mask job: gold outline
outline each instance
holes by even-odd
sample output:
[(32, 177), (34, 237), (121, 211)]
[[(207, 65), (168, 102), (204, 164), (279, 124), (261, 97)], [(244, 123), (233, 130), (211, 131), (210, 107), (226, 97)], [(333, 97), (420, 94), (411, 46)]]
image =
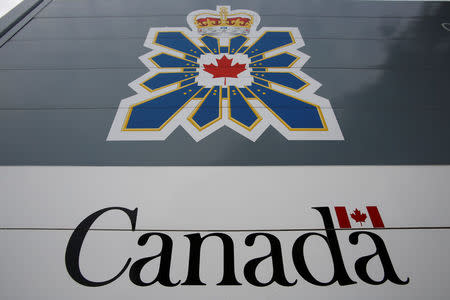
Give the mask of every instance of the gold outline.
[[(271, 88), (272, 86), (272, 82), (267, 80), (262, 80), (263, 82), (267, 82), (268, 84), (268, 86), (264, 86), (263, 84), (259, 83), (255, 82), (257, 81), (252, 81), (252, 83), (254, 83), (258, 84), (267, 88)], [(261, 80), (260, 78), (256, 78), (256, 79)], [(251, 75), (254, 77), (256, 76)]]
[[(192, 83), (185, 85), (183, 85), (184, 82), (188, 80), (190, 80), (198, 76), (199, 75), (192, 77), (182, 81), (178, 83), (178, 86), (181, 87), (185, 87), (192, 84)], [(196, 83), (195, 79), (193, 83)]]
[[(202, 97), (197, 97), (191, 99), (195, 100), (204, 100), (204, 98), (208, 95), (209, 91)], [(208, 87), (204, 87), (200, 90), (208, 89)], [(197, 92), (196, 94), (197, 96), (200, 92), (199, 90), (198, 94)], [(209, 88), (210, 90), (212, 89), (210, 88)]]
[[(196, 62), (195, 63), (184, 58), (181, 58), (164, 52), (160, 52), (150, 57), (148, 57), (148, 61), (149, 60), (159, 68), (163, 68), (174, 69), (174, 68), (178, 69), (189, 68), (193, 68), (197, 69), (200, 68), (200, 64)], [(198, 65), (198, 67), (194, 66), (190, 66), (172, 67), (163, 67), (156, 63), (157, 62), (153, 60), (153, 58), (161, 54), (164, 54), (175, 58), (189, 62), (189, 63)]]
[(186, 35), (184, 32), (180, 31), (174, 31), (171, 30), (167, 31), (157, 31), (157, 35), (156, 33), (152, 43), (155, 45), (171, 50), (177, 52), (190, 55), (189, 53), (180, 51), (163, 45), (156, 42), (157, 36), (162, 32), (178, 32), (182, 34), (184, 36), (197, 48), (204, 54), (206, 54), (202, 49), (187, 36)]
[[(297, 90), (294, 89), (289, 87), (275, 82), (267, 79), (265, 79), (255, 75), (250, 75), (252, 76), (259, 79), (267, 82), (272, 83), (275, 85), (283, 87), (296, 92), (299, 92), (311, 84), (307, 82), (295, 74), (290, 72), (264, 72), (267, 73), (282, 73), (286, 74), (287, 73), (292, 75), (297, 78), (301, 81), (305, 83), (302, 87)], [(259, 71), (251, 71), (254, 72), (261, 72)]]
[(229, 39), (230, 40), (229, 43), (229, 53), (230, 55), (234, 55), (238, 54), (238, 51), (246, 44), (249, 39), (250, 38), (248, 38), (245, 36), (241, 34), (242, 35), (239, 35), (235, 37), (232, 37), (235, 38), (241, 36), (245, 38), (246, 38), (246, 39), (236, 51), (232, 54), (230, 53), (231, 41), (232, 38)]
[(240, 89), (246, 88), (244, 87), (242, 88), (238, 88), (242, 94), (245, 99), (248, 100), (256, 100), (257, 98), (246, 97), (242, 92)]
[(266, 33), (271, 32), (284, 32), (282, 33), (288, 32), (291, 37), (292, 41), (291, 43), (280, 46), (258, 54), (257, 55), (249, 56), (249, 55), (247, 56), (251, 59), (253, 57), (270, 52), (278, 49), (292, 45), (296, 43), (296, 41), (293, 36), (291, 31), (266, 31), (248, 48), (241, 54), (244, 54), (260, 40)]
[[(182, 73), (192, 73), (190, 72), (161, 72), (154, 75), (143, 82), (138, 84), (147, 90), (151, 92), (157, 91), (164, 88), (174, 84), (178, 84), (178, 87), (181, 87), (181, 83), (185, 81), (196, 77), (200, 75), (198, 74), (179, 81), (174, 82), (156, 89), (151, 89), (145, 85), (145, 81), (146, 82), (150, 80), (156, 76), (160, 74), (169, 73), (179, 74)], [(199, 72), (193, 71), (197, 73)]]
[(184, 57), (185, 55), (185, 60), (188, 60), (192, 62), (192, 60), (187, 59), (188, 56), (193, 58), (195, 60), (194, 64), (195, 63), (199, 64), (197, 62), (198, 58), (192, 55), (185, 54)]
[[(259, 54), (255, 56), (260, 56), (260, 55), (263, 57), (260, 59), (252, 62), (251, 59), (252, 58), (249, 58), (251, 62), (249, 63), (253, 63), (267, 58), (265, 56), (264, 54), (263, 54)], [(253, 57), (255, 57), (254, 55)]]
[[(222, 91), (221, 86), (215, 86), (210, 89), (210, 90), (205, 96), (202, 101), (201, 101), (193, 112), (187, 118), (191, 123), (195, 127), (200, 131), (201, 131), (206, 128), (222, 119)], [(213, 89), (217, 87), (219, 88), (219, 117), (202, 126), (199, 126), (193, 118), (193, 117), (197, 112), (200, 108), (208, 96), (213, 90)]]
[(134, 104), (128, 108), (127, 117), (126, 115), (125, 121), (122, 127), (122, 131), (161, 131), (179, 112), (203, 89), (203, 87), (201, 88), (184, 104), (167, 120), (158, 128), (144, 128), (128, 129), (126, 128), (128, 124), (131, 113), (134, 107), (135, 107), (146, 102), (151, 101), (155, 99), (168, 94), (189, 86), (190, 86), (196, 83), (195, 82), (190, 84), (176, 89), (149, 99), (144, 100)]
[(253, 69), (257, 68), (259, 67), (250, 67), (252, 70), (252, 72), (269, 72), (267, 69), (269, 68), (265, 68), (261, 67), (261, 69), (265, 69), (262, 71), (258, 71)]
[[(224, 88), (227, 88), (227, 98), (224, 98), (222, 94), (222, 100), (229, 100), (230, 95), (229, 92), (229, 86), (228, 86)], [(223, 88), (222, 86), (221, 89)]]
[[(245, 52), (246, 51), (247, 51), (250, 46), (247, 46), (243, 45), (238, 49), (239, 50), (234, 53), (237, 54), (244, 54)], [(238, 51), (240, 51), (243, 47), (247, 47), (247, 49), (243, 52), (242, 53), (238, 53)]]
[[(251, 62), (249, 65), (249, 67), (254, 68), (290, 68), (301, 58), (287, 51), (285, 51), (269, 57), (266, 57), (262, 59)], [(266, 59), (269, 59), (277, 56), (282, 54), (287, 54), (291, 55), (295, 57), (295, 59), (289, 66), (285, 67), (264, 67), (256, 66), (254, 67), (250, 66), (250, 64), (256, 63)]]
[[(200, 38), (199, 39), (204, 46), (210, 51), (210, 54), (215, 55), (220, 55), (220, 40), (217, 38), (213, 36), (207, 34), (205, 35), (204, 35)], [(217, 40), (218, 50), (219, 53), (217, 54), (213, 53), (215, 52), (211, 50), (202, 39), (204, 37), (208, 36), (207, 37), (215, 38)], [(206, 52), (205, 54), (207, 54)]]
[(235, 87), (234, 87), (240, 94), (244, 100), (250, 108), (253, 111), (257, 118), (252, 124), (251, 126), (246, 126), (246, 125), (231, 117), (231, 100), (230, 87), (228, 87), (228, 93), (229, 97), (228, 104), (228, 119), (232, 121), (244, 128), (250, 131), (263, 119), (247, 100), (246, 98), (240, 90), (239, 88)]
[(245, 87), (249, 92), (255, 96), (257, 100), (261, 102), (277, 119), (291, 131), (328, 131), (328, 128), (322, 113), (320, 106), (303, 100), (273, 89), (264, 86), (255, 82), (254, 83), (256, 84), (274, 91), (285, 95), (300, 101), (311, 105), (316, 107), (317, 108), (324, 128), (320, 129), (321, 128), (293, 128), (291, 127), (282, 119), (269, 107), (254, 93), (247, 87)]

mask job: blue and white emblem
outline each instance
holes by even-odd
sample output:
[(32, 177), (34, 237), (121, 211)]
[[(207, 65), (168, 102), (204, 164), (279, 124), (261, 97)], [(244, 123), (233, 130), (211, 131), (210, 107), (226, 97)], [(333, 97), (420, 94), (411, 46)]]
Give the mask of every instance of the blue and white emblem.
[(138, 94), (121, 101), (108, 136), (107, 140), (164, 140), (180, 125), (198, 142), (224, 125), (255, 142), (268, 127), (272, 126), (288, 140), (344, 140), (329, 100), (314, 94), (321, 84), (299, 70), (310, 57), (296, 50), (305, 45), (298, 29), (293, 27), (266, 27), (256, 30), (261, 18), (257, 13), (247, 10), (230, 10), (230, 6), (218, 6), (216, 10), (197, 10), (187, 15), (187, 21), (191, 29), (180, 27), (151, 28), (144, 45), (153, 50), (139, 58), (151, 71), (129, 84)]

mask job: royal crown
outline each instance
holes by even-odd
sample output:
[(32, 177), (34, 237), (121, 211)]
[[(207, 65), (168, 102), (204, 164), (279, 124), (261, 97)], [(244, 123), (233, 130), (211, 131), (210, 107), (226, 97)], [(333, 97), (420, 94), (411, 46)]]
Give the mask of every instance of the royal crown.
[(249, 33), (253, 27), (259, 23), (259, 16), (254, 12), (246, 10), (237, 10), (231, 11), (229, 6), (218, 6), (216, 11), (210, 10), (199, 10), (190, 13), (187, 18), (189, 23), (193, 29), (198, 31), (202, 35), (206, 34), (216, 36), (234, 36), (243, 34), (245, 35)]

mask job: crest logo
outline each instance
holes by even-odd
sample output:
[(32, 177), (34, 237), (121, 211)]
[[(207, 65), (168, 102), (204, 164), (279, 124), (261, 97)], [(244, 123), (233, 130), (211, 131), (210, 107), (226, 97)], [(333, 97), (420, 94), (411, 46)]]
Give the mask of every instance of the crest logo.
[(257, 13), (247, 10), (231, 10), (229, 6), (218, 6), (216, 10), (197, 10), (187, 15), (187, 21), (191, 29), (180, 27), (151, 28), (144, 45), (153, 50), (139, 58), (151, 71), (129, 84), (138, 94), (121, 101), (110, 131), (107, 140), (164, 140), (179, 126), (183, 127), (197, 142), (224, 126), (226, 126), (255, 142), (268, 127), (272, 126), (288, 140), (344, 140), (329, 100), (314, 94), (321, 84), (299, 70), (310, 57), (297, 50), (305, 45), (297, 27), (264, 27), (257, 31), (261, 19)]

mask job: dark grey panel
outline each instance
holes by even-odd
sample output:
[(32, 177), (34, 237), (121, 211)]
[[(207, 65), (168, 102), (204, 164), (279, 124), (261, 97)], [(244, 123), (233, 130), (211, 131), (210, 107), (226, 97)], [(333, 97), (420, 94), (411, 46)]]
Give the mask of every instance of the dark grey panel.
[[(349, 17), (315, 17), (277, 16), (267, 16), (263, 18), (262, 26), (286, 26), (286, 24), (299, 24), (301, 33), (304, 38), (330, 38), (353, 39), (421, 39), (429, 40), (434, 39), (450, 39), (450, 34), (441, 27), (441, 23), (448, 21), (448, 18), (371, 18)], [(148, 32), (148, 28), (165, 26), (174, 27), (187, 27), (186, 19), (181, 17), (153, 16), (151, 17), (114, 17), (92, 18), (38, 18), (31, 21), (29, 25), (14, 36), (14, 40), (64, 39), (127, 39), (131, 38), (144, 39)]]
[(8, 147), (0, 147), (1, 164), (6, 165), (144, 165), (265, 165), (277, 164), (286, 165), (307, 164), (330, 165), (341, 164), (449, 164), (450, 140), (442, 133), (442, 128), (450, 128), (449, 110), (397, 111), (364, 111), (348, 109), (335, 109), (335, 113), (339, 121), (346, 141), (288, 141), (277, 132), (269, 128), (256, 142), (252, 142), (225, 127), (197, 143), (179, 127), (165, 142), (105, 142), (115, 110), (69, 109), (70, 110), (0, 111), (0, 143)]
[(306, 1), (278, 0), (230, 0), (223, 2), (200, 0), (181, 1), (177, 0), (160, 0), (156, 1), (142, 0), (79, 0), (75, 1), (69, 0), (54, 0), (52, 4), (44, 11), (40, 13), (38, 17), (80, 17), (87, 16), (91, 17), (108, 16), (139, 16), (164, 15), (185, 17), (190, 11), (207, 8), (214, 9), (216, 5), (226, 4), (230, 5), (236, 9), (241, 8), (256, 10), (261, 16), (273, 15), (284, 16), (288, 15), (305, 16), (351, 16), (374, 17), (378, 16), (389, 17), (441, 16), (448, 16), (449, 8), (448, 4), (436, 2), (432, 3), (416, 2), (394, 2), (344, 1), (310, 0)]
[(0, 18), (0, 47), (10, 39), (24, 26), (42, 9), (52, 0), (22, 0), (20, 3), (5, 15)]
[[(311, 57), (306, 66), (310, 68), (379, 68), (418, 69), (430, 68), (441, 69), (445, 67), (450, 67), (450, 40), (439, 40), (432, 43), (424, 43), (408, 40), (363, 40), (321, 39), (305, 39), (306, 46), (300, 49)], [(114, 39), (112, 40), (48, 40), (26, 41), (12, 41), (0, 48), (0, 69), (26, 69), (49, 68), (115, 68), (119, 67), (136, 68), (143, 67), (137, 57), (149, 51), (143, 46), (143, 39)]]
[(30, 12), (30, 11), (43, 2), (43, 0), (24, 0), (16, 6), (10, 11), (5, 15), (0, 17), (0, 37), (13, 27)]
[[(395, 111), (428, 109), (433, 108), (450, 108), (450, 101), (448, 101), (448, 84), (450, 80), (450, 71), (443, 72), (429, 71), (403, 71), (359, 69), (304, 69), (306, 73), (322, 83), (322, 87), (316, 93), (330, 100), (333, 108), (340, 108), (360, 110), (391, 110)], [(146, 68), (137, 69), (89, 70), (16, 70), (0, 71), (0, 87), (2, 98), (0, 104), (0, 109), (35, 109), (70, 108), (107, 108), (116, 109), (121, 99), (134, 95), (134, 91), (129, 88), (127, 84), (145, 73)]]
[(70, 41), (58, 40), (20, 41), (12, 41), (0, 48), (0, 69), (30, 69), (53, 68), (76, 68), (80, 69), (89, 68), (110, 68), (127, 67), (140, 68), (144, 65), (139, 61), (138, 56), (150, 51), (141, 45), (145, 42), (141, 39), (140, 41), (136, 40), (68, 40)]
[[(128, 83), (146, 72), (145, 67), (141, 69), (92, 70), (32, 70), (20, 71), (14, 70), (0, 71), (0, 87), (2, 98), (0, 105), (0, 109), (28, 109), (71, 108), (116, 108), (122, 98), (125, 98), (135, 93), (128, 87)], [(113, 72), (114, 76), (110, 76)]]
[(180, 127), (165, 141), (105, 142), (120, 99), (135, 95), (127, 85), (147, 71), (137, 58), (150, 50), (142, 46), (149, 27), (186, 26), (186, 14), (195, 9), (214, 8), (217, 3), (208, 1), (88, 0), (55, 0), (12, 39), (0, 49), (0, 164), (79, 165), (170, 165), (365, 164), (450, 164), (449, 150), (450, 110), (448, 86), (450, 79), (450, 37), (439, 25), (450, 15), (449, 3), (292, 1), (228, 1), (231, 7), (253, 9), (262, 15), (262, 26), (278, 26), (299, 27), (306, 43), (300, 50), (311, 57), (302, 70), (323, 85), (316, 93), (330, 100), (346, 141), (289, 141), (270, 127), (255, 143), (224, 127), (197, 143)]
[(305, 53), (311, 55), (311, 59), (307, 62), (307, 66), (311, 68), (317, 67), (324, 68), (330, 67), (339, 68), (383, 68), (412, 69), (433, 68), (441, 70), (443, 68), (450, 66), (450, 57), (448, 54), (450, 50), (450, 40), (439, 40), (432, 43), (422, 43), (417, 41), (403, 40), (397, 40), (393, 41), (387, 40), (348, 40), (310, 39), (305, 39), (306, 45), (299, 50)]

